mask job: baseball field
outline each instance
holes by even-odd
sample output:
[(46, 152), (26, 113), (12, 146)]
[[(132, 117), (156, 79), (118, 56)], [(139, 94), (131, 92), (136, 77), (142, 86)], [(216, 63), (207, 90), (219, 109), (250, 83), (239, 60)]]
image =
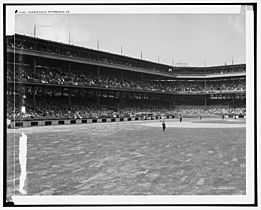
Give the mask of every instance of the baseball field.
[(178, 119), (166, 120), (166, 131), (162, 132), (161, 120), (132, 122), (104, 123), (34, 127), (15, 129), (8, 129), (7, 136), (7, 196), (19, 195), (19, 181), (21, 170), (19, 160), (19, 139), (23, 132), (27, 138), (26, 151), (26, 177), (24, 188), (27, 195), (244, 195), (246, 191), (246, 127), (244, 119), (231, 120), (227, 119), (204, 119), (200, 120), (184, 119), (181, 124)]

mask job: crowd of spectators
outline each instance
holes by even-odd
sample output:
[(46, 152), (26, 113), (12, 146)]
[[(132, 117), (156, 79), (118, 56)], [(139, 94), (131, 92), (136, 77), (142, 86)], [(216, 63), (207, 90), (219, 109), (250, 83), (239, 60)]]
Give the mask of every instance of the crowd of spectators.
[(220, 81), (211, 81), (206, 88), (206, 91), (209, 93), (223, 92), (240, 91), (246, 91), (246, 84), (245, 80), (239, 79), (235, 80), (235, 79), (233, 80), (227, 80), (222, 82)]
[(163, 72), (169, 74), (218, 74), (231, 73), (246, 72), (246, 66), (242, 64), (243, 65), (228, 65), (212, 67), (181, 67), (173, 66), (151, 62), (124, 56), (88, 49), (86, 48), (73, 46), (45, 40), (38, 40), (36, 41), (30, 37), (16, 35), (15, 42), (13, 37), (7, 37), (7, 44), (12, 47), (16, 47), (16, 48), (33, 50), (45, 52), (45, 53), (60, 54), (64, 56), (68, 56), (82, 58), (90, 60), (97, 62), (107, 63), (115, 65), (119, 65), (127, 67), (132, 67), (146, 69), (154, 71)]
[(84, 98), (73, 98), (72, 102), (68, 103), (68, 97), (56, 97), (51, 100), (48, 96), (40, 97), (38, 96), (34, 107), (32, 97), (27, 97), (25, 107), (25, 112), (22, 112), (22, 105), (21, 100), (17, 99), (15, 102), (12, 97), (8, 98), (7, 105), (7, 119), (14, 120), (20, 120), (63, 119), (82, 119), (105, 118), (135, 117), (141, 116), (143, 114), (149, 114), (152, 116), (156, 116), (171, 115), (176, 117), (183, 116), (197, 117), (202, 116), (216, 116), (226, 114), (232, 114), (245, 115), (246, 110), (244, 105), (232, 108), (227, 105), (195, 106), (189, 105), (174, 105), (167, 102), (159, 102), (156, 100), (144, 100), (144, 101), (133, 99), (127, 99), (121, 104), (118, 99), (101, 98), (99, 107), (95, 97)]
[(240, 115), (244, 115), (246, 114), (246, 110), (245, 106), (233, 107), (234, 108), (227, 106), (229, 105), (211, 105), (206, 107), (204, 106), (197, 106), (187, 105), (184, 105), (180, 106), (175, 106), (175, 112), (174, 110), (175, 115), (191, 116), (195, 116), (214, 115), (222, 115), (227, 114)]
[(65, 70), (61, 68), (53, 67), (44, 67), (46, 66), (37, 67), (37, 72), (34, 74), (29, 66), (30, 65), (23, 64), (16, 65), (16, 70), (14, 71), (11, 64), (9, 64), (7, 74), (7, 80), (11, 80), (24, 81), (35, 82), (47, 84), (68, 85), (78, 86), (106, 88), (127, 89), (143, 91), (166, 93), (206, 93), (217, 93), (233, 91), (245, 91), (245, 79), (210, 80), (205, 83), (201, 80), (180, 80), (168, 81), (144, 80), (144, 81), (125, 78), (122, 79), (112, 74), (110, 75), (101, 74), (99, 77), (94, 72), (90, 71), (86, 73), (82, 71), (76, 70), (70, 72)]
[(14, 81), (12, 80), (20, 81), (25, 81), (25, 82), (31, 79), (33, 79), (33, 75), (27, 70), (30, 69), (30, 68), (28, 64), (15, 63), (7, 63), (7, 81)]

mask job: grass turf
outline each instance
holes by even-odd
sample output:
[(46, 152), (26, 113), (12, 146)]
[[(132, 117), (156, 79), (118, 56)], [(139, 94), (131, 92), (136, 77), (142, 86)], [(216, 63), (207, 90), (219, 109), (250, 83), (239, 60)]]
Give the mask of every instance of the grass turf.
[(7, 140), (7, 195), (18, 194), (20, 170), (18, 158), (18, 148), (19, 138), (22, 130), (28, 137), (27, 166), (27, 176), (25, 188), (29, 195), (234, 195), (246, 193), (245, 167), (245, 128), (214, 128), (210, 129), (202, 128), (167, 128), (167, 132), (162, 132), (160, 121), (159, 128), (143, 126), (139, 122), (129, 123), (94, 124), (82, 125), (35, 127), (8, 131)]

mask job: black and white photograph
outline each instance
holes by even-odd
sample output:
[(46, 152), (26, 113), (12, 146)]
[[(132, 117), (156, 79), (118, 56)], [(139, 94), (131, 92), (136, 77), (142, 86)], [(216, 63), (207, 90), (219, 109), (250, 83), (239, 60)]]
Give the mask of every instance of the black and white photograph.
[(213, 5), (165, 4), (120, 4), (116, 5), (96, 4), (71, 4), (66, 5), (5, 5), (3, 53), (4, 143), (4, 185), (4, 202), (5, 206), (42, 205), (171, 205), (257, 205), (257, 173), (256, 81), (255, 20), (255, 3)]

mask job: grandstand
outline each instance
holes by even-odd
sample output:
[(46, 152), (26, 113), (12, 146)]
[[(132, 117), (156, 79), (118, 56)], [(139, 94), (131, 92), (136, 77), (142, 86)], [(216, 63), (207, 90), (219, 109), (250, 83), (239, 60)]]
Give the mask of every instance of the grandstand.
[(164, 115), (170, 119), (181, 115), (185, 117), (220, 117), (225, 115), (229, 117), (245, 117), (246, 111), (245, 103), (246, 97), (246, 64), (203, 67), (180, 67), (162, 64), (81, 47), (31, 37), (18, 34), (13, 35), (15, 36), (6, 36), (7, 54), (6, 66), (7, 92), (7, 119), (11, 119), (11, 127), (23, 127), (37, 125), (66, 124), (64, 120), (69, 123), (82, 123), (116, 121), (147, 119), (157, 119)]

